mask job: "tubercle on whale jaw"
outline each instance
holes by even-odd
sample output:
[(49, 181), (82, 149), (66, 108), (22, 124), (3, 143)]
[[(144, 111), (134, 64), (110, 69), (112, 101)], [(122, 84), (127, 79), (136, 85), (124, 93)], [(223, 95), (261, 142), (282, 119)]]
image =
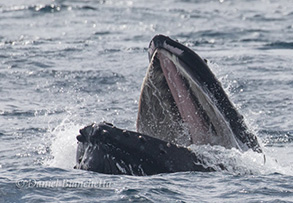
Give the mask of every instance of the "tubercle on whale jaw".
[[(95, 138), (95, 137), (99, 136), (99, 134), (103, 135), (107, 135), (110, 133), (107, 130), (99, 128), (97, 124), (96, 123), (92, 123), (91, 125), (84, 127), (86, 128), (80, 129), (80, 134), (76, 136), (76, 138), (78, 141), (83, 143), (88, 142), (92, 142)], [(115, 126), (111, 123), (104, 121), (102, 123), (112, 128), (115, 128)]]
[(76, 138), (79, 142), (83, 142), (82, 143), (86, 141), (86, 138), (82, 135), (77, 135)]

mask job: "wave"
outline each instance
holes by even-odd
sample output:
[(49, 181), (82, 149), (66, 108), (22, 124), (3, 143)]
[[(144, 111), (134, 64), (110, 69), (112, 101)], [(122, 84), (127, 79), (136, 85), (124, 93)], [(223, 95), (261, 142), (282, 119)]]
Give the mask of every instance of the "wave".
[(265, 46), (259, 49), (293, 49), (293, 42), (289, 42), (277, 41), (278, 42), (269, 43), (265, 45), (263, 45)]
[(283, 144), (286, 144), (293, 143), (293, 132), (283, 131), (275, 131), (263, 130), (258, 132), (262, 135), (266, 135), (266, 136), (263, 140), (264, 145), (268, 147), (272, 147), (272, 146), (276, 147), (279, 146), (284, 147), (285, 145)]
[(50, 4), (44, 5), (41, 4), (37, 5), (33, 5), (29, 6), (23, 5), (7, 7), (2, 7), (1, 11), (4, 13), (7, 12), (24, 11), (26, 10), (34, 12), (47, 13), (58, 12), (62, 10), (67, 10), (71, 7), (64, 5)]
[(28, 10), (33, 11), (39, 12), (42, 13), (49, 13), (58, 12), (65, 9), (68, 9), (69, 7), (65, 5), (59, 5), (51, 4), (49, 5), (38, 5), (30, 6), (29, 5)]
[[(21, 11), (29, 11), (35, 14), (55, 13), (57, 12), (75, 10), (97, 10), (98, 8), (88, 5), (79, 6), (79, 5), (70, 6), (65, 4), (37, 4), (35, 5), (21, 5), (6, 7), (3, 6), (2, 8), (0, 5), (0, 13), (14, 12)], [(99, 4), (103, 4), (106, 2), (101, 0), (100, 2), (99, 0)]]

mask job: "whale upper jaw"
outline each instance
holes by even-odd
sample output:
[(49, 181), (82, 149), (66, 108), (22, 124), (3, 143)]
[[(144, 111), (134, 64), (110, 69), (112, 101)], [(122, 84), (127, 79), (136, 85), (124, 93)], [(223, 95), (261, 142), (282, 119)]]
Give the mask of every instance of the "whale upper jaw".
[(231, 102), (219, 82), (209, 68), (204, 60), (191, 50), (183, 45), (163, 35), (159, 35), (154, 37), (150, 44), (148, 53), (150, 62), (142, 87), (139, 105), (137, 124), (137, 131), (169, 142), (183, 145), (198, 144), (203, 144), (220, 145), (229, 148), (236, 148), (242, 151), (250, 149), (258, 152), (262, 151), (258, 143), (256, 136), (249, 132), (244, 122), (243, 118)]
[(103, 123), (89, 125), (80, 130), (80, 135), (77, 136), (78, 144), (76, 158), (76, 169), (88, 170), (106, 174), (113, 174), (136, 175), (140, 176), (147, 175), (152, 175), (160, 173), (168, 173), (190, 171), (195, 171), (208, 172), (225, 169), (222, 163), (212, 167), (207, 166), (200, 156), (195, 155), (192, 151), (185, 147), (181, 147), (150, 136), (130, 131), (117, 128), (110, 123), (102, 122)]

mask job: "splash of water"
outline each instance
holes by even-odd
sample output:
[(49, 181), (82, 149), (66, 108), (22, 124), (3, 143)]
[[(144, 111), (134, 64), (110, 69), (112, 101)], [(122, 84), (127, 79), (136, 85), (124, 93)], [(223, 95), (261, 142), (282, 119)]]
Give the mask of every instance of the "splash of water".
[(65, 118), (58, 126), (51, 130), (50, 135), (51, 133), (53, 137), (51, 141), (52, 141), (50, 149), (51, 149), (51, 157), (53, 158), (46, 160), (45, 164), (51, 167), (57, 167), (67, 169), (71, 169), (73, 168), (75, 164), (75, 160), (77, 145), (76, 135), (77, 135), (79, 131), (83, 126), (75, 123), (68, 118)]
[(292, 162), (291, 165), (287, 162), (287, 164), (278, 162), (275, 156), (273, 156), (273, 149), (269, 150), (265, 147), (265, 154), (253, 152), (251, 149), (245, 152), (241, 152), (235, 148), (227, 149), (221, 146), (201, 145), (191, 145), (190, 148), (195, 154), (203, 160), (206, 165), (212, 167), (216, 169), (221, 170), (220, 165), (224, 166), (229, 173), (242, 175), (249, 174), (267, 174), (278, 173), (288, 175), (293, 175)]

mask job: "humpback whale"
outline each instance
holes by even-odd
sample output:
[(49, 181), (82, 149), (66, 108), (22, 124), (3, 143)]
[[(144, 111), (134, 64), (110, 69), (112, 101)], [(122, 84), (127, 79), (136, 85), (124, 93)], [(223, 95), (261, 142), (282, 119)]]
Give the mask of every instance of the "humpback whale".
[(209, 68), (205, 60), (198, 56), (194, 51), (164, 35), (157, 35), (151, 40), (148, 51), (150, 63), (142, 85), (137, 118), (137, 132), (120, 129), (109, 123), (104, 122), (87, 126), (80, 130), (80, 135), (77, 136), (78, 144), (75, 168), (110, 174), (147, 175), (185, 171), (213, 171), (226, 168), (221, 164), (211, 167), (198, 155), (194, 154), (189, 148), (190, 144), (199, 145), (219, 145), (228, 149), (235, 148), (243, 152), (251, 149), (256, 152), (263, 153), (255, 135), (247, 128), (243, 117), (237, 110), (229, 99), (218, 80)]

